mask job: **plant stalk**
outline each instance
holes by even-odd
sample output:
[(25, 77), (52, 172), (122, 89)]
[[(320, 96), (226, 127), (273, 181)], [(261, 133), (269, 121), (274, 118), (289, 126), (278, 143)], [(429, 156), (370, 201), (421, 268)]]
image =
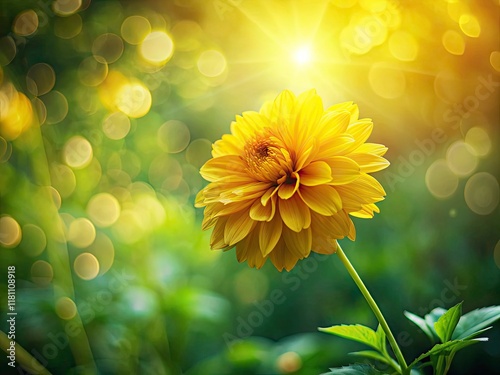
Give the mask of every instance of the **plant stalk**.
[(388, 340), (392, 348), (401, 369), (401, 374), (405, 375), (409, 373), (407, 364), (401, 351), (381, 311), (356, 271), (346, 256), (339, 244), (337, 244), (337, 249), (336, 253), (344, 265), (351, 277), (354, 281), (363, 295), (376, 317), (385, 333)]

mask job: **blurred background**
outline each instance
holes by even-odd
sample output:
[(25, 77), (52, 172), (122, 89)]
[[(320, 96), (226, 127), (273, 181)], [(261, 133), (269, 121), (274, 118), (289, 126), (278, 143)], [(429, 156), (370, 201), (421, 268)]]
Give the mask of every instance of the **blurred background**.
[[(310, 256), (289, 273), (278, 273), (270, 263), (257, 271), (237, 262), (234, 251), (223, 253), (209, 250), (209, 234), (200, 230), (203, 211), (193, 208), (194, 196), (205, 184), (197, 171), (210, 156), (211, 144), (227, 132), (235, 114), (258, 108), (286, 88), (298, 93), (316, 87), (326, 106), (352, 100), (359, 105), (361, 117), (371, 117), (376, 125), (370, 141), (387, 145), (391, 167), (375, 175), (387, 190), (387, 199), (379, 204), (382, 212), (371, 220), (356, 219), (357, 242), (340, 242), (368, 286), (396, 334), (408, 362), (431, 347), (424, 334), (403, 317), (403, 309), (423, 316), (436, 306), (448, 308), (463, 300), (463, 312), (500, 303), (499, 130), (500, 68), (499, 1), (475, 1), (449, 0), (412, 2), (353, 0), (338, 1), (228, 0), (101, 1), (97, 0), (0, 0), (0, 329), (7, 333), (7, 266), (16, 266), (16, 341), (53, 374), (318, 374), (358, 359), (345, 353), (367, 348), (317, 331), (317, 327), (359, 323), (376, 328), (376, 319), (337, 258)], [(487, 333), (491, 340), (462, 350), (451, 369), (451, 374), (496, 373), (500, 359), (499, 324)], [(0, 356), (1, 373), (26, 373), (8, 366), (6, 355)]]

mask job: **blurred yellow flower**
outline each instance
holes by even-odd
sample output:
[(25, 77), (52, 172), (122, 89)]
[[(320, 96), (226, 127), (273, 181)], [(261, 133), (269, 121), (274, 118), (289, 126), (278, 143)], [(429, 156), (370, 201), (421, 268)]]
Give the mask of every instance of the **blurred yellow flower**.
[(311, 251), (328, 255), (336, 251), (336, 240), (348, 236), (351, 240), (355, 240), (355, 227), (349, 215), (370, 219), (378, 209), (375, 203), (384, 199), (385, 191), (378, 181), (368, 174), (386, 168), (390, 163), (382, 157), (388, 149), (383, 145), (365, 142), (371, 133), (373, 126), (371, 119), (358, 119), (358, 107), (351, 102), (337, 104), (325, 110), (321, 99), (312, 89), (296, 97), (291, 91), (283, 91), (274, 101), (265, 103), (259, 112), (245, 112), (231, 124), (231, 134), (225, 135), (213, 145), (212, 157), (201, 169), (200, 174), (211, 183), (197, 194), (196, 207), (205, 207), (202, 229), (214, 228), (210, 243), (212, 249), (226, 250), (236, 246), (237, 261), (247, 261), (250, 266), (260, 268), (269, 258), (278, 270), (291, 270), (299, 259), (307, 257)]

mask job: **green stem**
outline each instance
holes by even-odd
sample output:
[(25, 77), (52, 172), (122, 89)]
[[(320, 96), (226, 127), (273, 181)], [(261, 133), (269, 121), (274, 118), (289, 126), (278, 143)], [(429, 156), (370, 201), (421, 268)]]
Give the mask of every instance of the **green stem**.
[(401, 373), (404, 375), (409, 373), (407, 364), (401, 351), (383, 315), (378, 306), (354, 268), (346, 256), (339, 244), (337, 244), (337, 251), (335, 251), (363, 295), (375, 315), (385, 333), (388, 340), (393, 350), (401, 369)]

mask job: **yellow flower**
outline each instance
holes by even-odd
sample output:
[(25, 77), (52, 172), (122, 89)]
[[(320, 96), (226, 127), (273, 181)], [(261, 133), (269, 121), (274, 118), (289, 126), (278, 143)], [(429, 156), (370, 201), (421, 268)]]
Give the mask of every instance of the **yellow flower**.
[(227, 250), (235, 246), (238, 262), (247, 261), (250, 266), (260, 268), (269, 258), (278, 270), (291, 270), (299, 259), (307, 257), (311, 251), (324, 254), (334, 253), (337, 247), (336, 240), (348, 236), (351, 240), (355, 240), (355, 227), (349, 215), (370, 219), (379, 210), (375, 203), (384, 199), (385, 191), (378, 181), (368, 174), (386, 168), (390, 163), (382, 157), (388, 149), (383, 145), (365, 142), (371, 133), (373, 126), (371, 119), (358, 119), (358, 107), (351, 102), (337, 104), (325, 110), (321, 99), (313, 89), (296, 97), (291, 91), (284, 91), (272, 102), (265, 103), (259, 112), (245, 112), (231, 124), (231, 134), (227, 134), (213, 144), (212, 157), (201, 169), (200, 174), (210, 183), (197, 195), (195, 207), (205, 207), (202, 229), (213, 228), (210, 244), (212, 249)]

